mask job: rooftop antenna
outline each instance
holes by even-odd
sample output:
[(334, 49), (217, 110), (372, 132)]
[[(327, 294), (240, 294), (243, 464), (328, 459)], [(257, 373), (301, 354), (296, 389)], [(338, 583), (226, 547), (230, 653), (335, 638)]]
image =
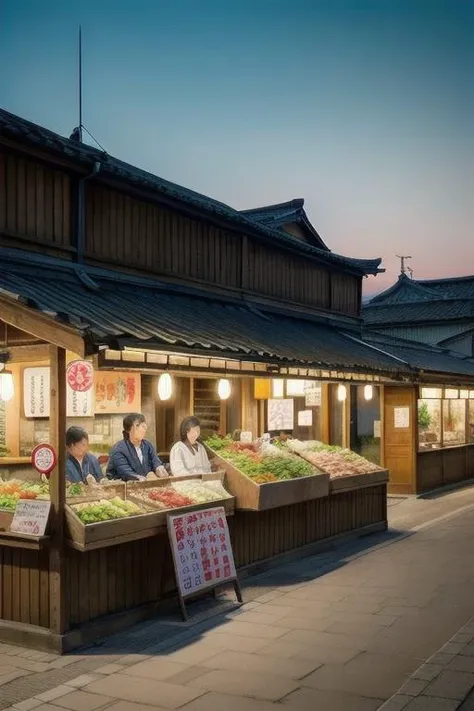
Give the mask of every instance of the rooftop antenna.
[(395, 256), (401, 260), (401, 268), (400, 273), (405, 275), (406, 271), (410, 271), (412, 274), (412, 270), (405, 266), (405, 260), (408, 260), (412, 258), (411, 256), (407, 255), (397, 255)]
[(409, 274), (411, 279), (413, 280), (413, 275), (414, 273), (412, 268), (408, 266), (407, 265), (406, 269)]
[(82, 144), (82, 130), (83, 126), (82, 115), (82, 29), (79, 25), (79, 43), (78, 47), (79, 55), (79, 98), (79, 140)]

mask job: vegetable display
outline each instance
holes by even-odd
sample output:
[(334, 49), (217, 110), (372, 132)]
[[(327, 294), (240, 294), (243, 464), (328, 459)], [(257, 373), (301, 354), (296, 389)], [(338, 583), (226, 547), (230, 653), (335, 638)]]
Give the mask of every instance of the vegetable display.
[(246, 444), (232, 441), (231, 437), (220, 438), (214, 435), (206, 440), (206, 445), (232, 464), (244, 474), (258, 484), (288, 480), (321, 474), (316, 466), (296, 456), (288, 450), (282, 449), (267, 442), (257, 441), (251, 444)]
[(134, 497), (138, 498), (146, 503), (147, 505), (160, 510), (171, 509), (194, 505), (194, 501), (188, 497), (174, 490), (170, 487), (161, 487), (142, 490), (134, 493)]
[(102, 499), (96, 502), (73, 504), (72, 508), (80, 519), (85, 524), (90, 524), (113, 519), (124, 518), (129, 515), (122, 507), (112, 504), (110, 500)]
[(211, 483), (192, 480), (184, 480), (186, 481), (172, 483), (171, 487), (179, 493), (187, 497), (192, 500), (194, 504), (200, 504), (217, 501), (218, 500), (229, 497), (229, 495), (225, 490), (220, 482), (213, 482)]
[(329, 474), (331, 478), (336, 478), (361, 474), (365, 474), (380, 471), (380, 467), (352, 451), (346, 448), (342, 448), (337, 446), (326, 445), (317, 441), (302, 441), (295, 439), (287, 439), (285, 445), (289, 451), (296, 453), (305, 460)]
[(22, 500), (42, 498), (49, 498), (49, 488), (48, 484), (23, 482), (19, 480), (12, 480), (8, 482), (0, 481), (0, 509), (11, 511), (15, 511), (18, 501)]

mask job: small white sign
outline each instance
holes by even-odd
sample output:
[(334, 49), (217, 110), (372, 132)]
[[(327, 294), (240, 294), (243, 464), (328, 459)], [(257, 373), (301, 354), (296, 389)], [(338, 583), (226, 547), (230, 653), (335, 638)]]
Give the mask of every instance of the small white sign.
[(253, 440), (253, 436), (251, 431), (242, 431), (240, 434), (240, 442), (243, 443), (247, 444), (251, 444)]
[(24, 408), (26, 418), (48, 418), (50, 414), (50, 367), (32, 367), (30, 368), (25, 368), (23, 376)]
[(321, 385), (312, 385), (310, 388), (305, 390), (305, 407), (317, 407), (321, 406)]
[(313, 422), (313, 414), (311, 410), (304, 410), (306, 411), (302, 411), (298, 412), (298, 426), (304, 427), (308, 427), (312, 426)]
[(20, 500), (17, 504), (10, 528), (11, 532), (19, 533), (36, 536), (44, 536), (50, 512), (51, 502), (44, 500)]
[(410, 424), (410, 407), (394, 407), (394, 428), (409, 428)]
[(271, 431), (293, 430), (294, 426), (294, 399), (270, 399), (268, 402), (268, 430)]
[(381, 436), (381, 421), (379, 420), (375, 420), (373, 424), (373, 434), (374, 438), (380, 438)]
[(203, 510), (167, 516), (169, 537), (175, 565), (176, 578), (181, 596), (186, 597), (207, 588), (211, 588), (236, 579), (236, 571), (224, 507), (217, 507)]

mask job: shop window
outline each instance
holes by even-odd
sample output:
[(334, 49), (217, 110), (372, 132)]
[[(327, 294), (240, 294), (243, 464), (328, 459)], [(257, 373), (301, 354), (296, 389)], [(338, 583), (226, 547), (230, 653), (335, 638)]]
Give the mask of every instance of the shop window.
[(379, 388), (375, 386), (351, 386), (350, 449), (376, 464), (380, 464), (380, 439), (381, 435), (380, 392)]
[(423, 399), (418, 401), (418, 421), (419, 443), (420, 449), (435, 449), (441, 447), (442, 442), (441, 399)]
[(443, 400), (443, 442), (444, 446), (458, 445), (466, 443), (466, 404), (465, 400), (453, 400)]
[(468, 403), (468, 431), (467, 435), (469, 443), (474, 443), (474, 400), (470, 399)]

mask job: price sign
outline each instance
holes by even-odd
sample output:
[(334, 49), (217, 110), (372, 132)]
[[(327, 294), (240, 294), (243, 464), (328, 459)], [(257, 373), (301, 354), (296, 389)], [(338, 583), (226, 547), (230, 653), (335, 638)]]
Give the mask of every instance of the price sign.
[(44, 443), (46, 444), (40, 444), (35, 447), (32, 452), (32, 464), (39, 473), (47, 475), (53, 470), (57, 462), (57, 456), (55, 451), (51, 445)]
[(182, 599), (229, 582), (235, 582), (237, 597), (241, 599), (237, 581), (235, 566), (225, 511), (223, 506), (167, 516), (168, 529), (175, 569), (176, 577), (183, 615), (186, 616)]
[(43, 536), (45, 533), (51, 505), (51, 501), (35, 500), (20, 500), (17, 504), (10, 528), (11, 532), (19, 533), (36, 536)]

